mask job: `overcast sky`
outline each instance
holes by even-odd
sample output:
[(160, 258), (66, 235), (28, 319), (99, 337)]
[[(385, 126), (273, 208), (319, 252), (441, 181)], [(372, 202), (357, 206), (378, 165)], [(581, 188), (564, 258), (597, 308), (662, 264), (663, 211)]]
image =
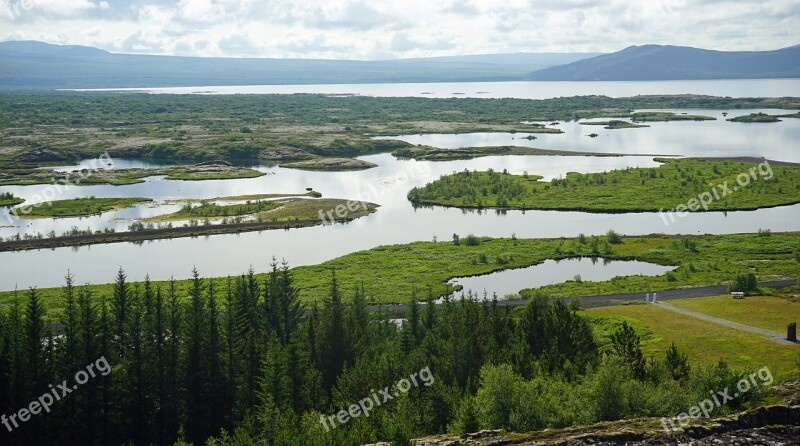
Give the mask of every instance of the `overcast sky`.
[(727, 50), (758, 50), (775, 49), (800, 43), (800, 0), (636, 0), (632, 1), (568, 0), (473, 0), (469, 1), (405, 0), (398, 1), (328, 0), (0, 0), (0, 40), (38, 40), (52, 43), (90, 45), (114, 52), (204, 56), (364, 59), (517, 52), (612, 52), (630, 45), (650, 43), (682, 45)]

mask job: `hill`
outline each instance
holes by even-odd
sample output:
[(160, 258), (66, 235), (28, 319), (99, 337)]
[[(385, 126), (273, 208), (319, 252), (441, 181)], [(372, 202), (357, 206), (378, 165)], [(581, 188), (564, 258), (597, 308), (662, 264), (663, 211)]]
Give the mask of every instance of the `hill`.
[(556, 64), (571, 62), (596, 55), (595, 53), (520, 53), (370, 61), (350, 60), (247, 58), (217, 58), (116, 54), (95, 48), (80, 46), (62, 46), (33, 41), (0, 42), (0, 88), (102, 88), (282, 84), (424, 82), (521, 80), (531, 71)]
[(748, 51), (728, 52), (676, 46), (645, 45), (629, 47), (619, 52), (602, 55), (536, 71), (527, 76), (529, 80), (553, 81), (612, 81), (657, 80), (721, 79), (760, 78), (787, 78), (800, 77), (800, 45), (769, 51)]

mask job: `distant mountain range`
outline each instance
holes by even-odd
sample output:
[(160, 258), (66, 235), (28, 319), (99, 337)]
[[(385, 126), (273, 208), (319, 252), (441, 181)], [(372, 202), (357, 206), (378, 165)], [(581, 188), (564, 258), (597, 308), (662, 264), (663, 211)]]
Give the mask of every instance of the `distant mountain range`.
[(35, 41), (0, 41), (0, 89), (59, 88), (140, 88), (145, 87), (304, 84), (496, 81), (545, 80), (655, 80), (800, 77), (800, 45), (779, 50), (758, 52), (725, 52), (683, 47), (650, 45), (630, 47), (615, 53), (521, 53), (435, 57), (370, 61), (348, 60), (246, 58), (214, 58), (118, 54), (91, 47), (54, 45)]
[(528, 80), (553, 81), (604, 81), (714, 79), (755, 78), (791, 78), (800, 77), (800, 45), (772, 51), (749, 51), (727, 52), (675, 46), (644, 45), (630, 47), (618, 52), (598, 56), (535, 71), (528, 76)]
[(0, 88), (98, 88), (300, 84), (490, 81), (523, 79), (531, 71), (558, 64), (568, 63), (595, 56), (600, 53), (524, 53), (422, 58), (373, 61), (310, 59), (212, 58), (117, 54), (91, 47), (54, 45), (32, 41), (0, 42)]

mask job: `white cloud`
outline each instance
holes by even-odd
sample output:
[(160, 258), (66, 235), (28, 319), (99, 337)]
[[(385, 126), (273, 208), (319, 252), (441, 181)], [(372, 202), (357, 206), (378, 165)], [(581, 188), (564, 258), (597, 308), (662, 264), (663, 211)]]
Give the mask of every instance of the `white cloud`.
[(800, 43), (800, 4), (795, 0), (767, 0), (746, 3), (736, 0), (652, 0), (636, 2), (625, 0), (504, 0), (454, 0), (447, 3), (419, 0), (372, 2), (364, 0), (112, 0), (0, 0), (11, 6), (22, 4), (32, 6), (13, 15), (0, 14), (0, 40), (25, 39), (97, 46), (107, 50), (205, 56), (260, 57), (316, 57), (356, 59), (529, 51), (534, 52), (614, 51), (633, 44), (658, 43), (732, 50), (756, 50), (771, 49)]

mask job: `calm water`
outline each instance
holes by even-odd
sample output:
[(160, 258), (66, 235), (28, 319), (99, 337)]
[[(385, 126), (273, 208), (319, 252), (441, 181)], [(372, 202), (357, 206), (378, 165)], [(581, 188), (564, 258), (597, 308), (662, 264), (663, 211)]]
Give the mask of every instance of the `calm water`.
[(683, 81), (567, 82), (489, 82), (433, 83), (354, 84), (292, 85), (219, 86), (113, 89), (92, 89), (79, 91), (137, 91), (158, 94), (292, 94), (296, 93), (351, 94), (386, 97), (407, 97), (411, 96), (439, 98), (450, 97), (501, 98), (507, 97), (531, 99), (542, 99), (583, 95), (603, 95), (614, 97), (660, 94), (698, 94), (737, 97), (769, 97), (800, 96), (800, 79), (758, 79), (754, 80), (705, 80)]
[[(775, 160), (800, 162), (800, 152), (797, 147), (800, 136), (800, 119), (786, 118), (776, 123), (738, 123), (726, 121), (723, 113), (728, 112), (727, 118), (749, 114), (754, 110), (666, 110), (716, 117), (717, 121), (678, 121), (645, 123), (651, 127), (607, 130), (600, 126), (582, 125), (578, 122), (560, 122), (556, 127), (562, 130), (564, 134), (532, 134), (537, 138), (529, 141), (526, 133), (422, 134), (380, 137), (375, 139), (397, 139), (411, 143), (446, 148), (456, 148), (474, 146), (520, 146), (546, 149), (609, 153), (681, 155), (686, 156), (761, 156)], [(785, 110), (759, 110), (771, 114), (787, 114)], [(592, 133), (597, 133), (599, 137), (588, 137)]]
[(610, 261), (594, 258), (574, 258), (561, 260), (547, 260), (539, 264), (523, 268), (505, 270), (479, 276), (454, 278), (447, 283), (454, 285), (461, 285), (464, 291), (471, 290), (483, 296), (484, 290), (490, 298), (492, 293), (496, 293), (499, 298), (518, 293), (521, 289), (538, 287), (573, 280), (579, 275), (582, 281), (606, 281), (618, 276), (637, 275), (657, 276), (673, 269), (672, 267), (637, 261)]
[[(258, 168), (270, 175), (252, 179), (194, 182), (169, 181), (154, 177), (141, 184), (122, 186), (85, 186), (68, 189), (57, 199), (93, 196), (102, 197), (144, 196), (154, 198), (156, 203), (87, 218), (11, 221), (0, 216), (0, 236), (8, 237), (18, 233), (61, 233), (75, 226), (81, 228), (126, 230), (132, 219), (172, 212), (180, 206), (172, 200), (272, 193), (303, 193), (308, 186), (331, 198), (357, 198), (381, 204), (378, 212), (347, 224), (265, 232), (153, 241), (140, 244), (127, 243), (0, 254), (0, 290), (61, 285), (67, 269), (74, 273), (78, 282), (104, 283), (112, 280), (118, 267), (123, 266), (134, 281), (149, 273), (156, 280), (187, 277), (195, 265), (206, 277), (239, 274), (251, 266), (263, 272), (272, 256), (286, 259), (293, 266), (319, 263), (349, 253), (387, 244), (450, 238), (454, 233), (501, 237), (552, 237), (603, 234), (610, 229), (626, 234), (668, 233), (681, 234), (754, 232), (763, 227), (776, 231), (799, 230), (800, 205), (745, 212), (691, 214), (668, 226), (654, 213), (604, 215), (576, 212), (536, 211), (481, 212), (437, 207), (414, 209), (406, 198), (407, 191), (454, 171), (491, 168), (520, 174), (525, 171), (552, 179), (571, 171), (598, 172), (619, 168), (658, 165), (648, 156), (607, 157), (513, 156), (442, 162), (398, 160), (388, 154), (362, 157), (379, 167), (360, 172), (308, 172), (265, 165)], [(780, 160), (800, 162), (797, 143), (800, 138), (800, 120), (786, 119), (781, 123), (762, 124), (735, 124), (723, 121), (651, 123), (651, 128), (612, 130), (560, 122), (564, 135), (539, 135), (532, 142), (521, 138), (523, 134), (409, 135), (401, 139), (444, 147), (480, 145), (527, 145), (540, 148), (636, 154), (651, 153), (685, 155), (756, 155)], [(489, 91), (486, 96), (545, 97), (591, 93), (621, 96), (642, 93), (694, 93), (736, 96), (800, 96), (800, 80), (759, 81), (628, 82), (555, 83), (415, 84), (340, 86), (308, 86), (314, 92), (347, 92), (394, 96), (415, 95), (428, 90), (444, 95), (460, 91)], [(585, 280), (592, 280), (591, 272), (605, 267), (562, 264), (557, 267), (565, 275), (552, 275), (563, 280), (580, 273)], [(44, 186), (0, 186), (0, 190), (34, 201)], [(115, 167), (158, 167), (158, 162), (115, 160)], [(266, 92), (295, 92), (301, 87), (264, 87)], [(721, 117), (722, 111), (702, 111), (696, 113)], [(600, 133), (598, 138), (588, 138), (590, 132)], [(732, 110), (729, 117), (746, 113)]]

